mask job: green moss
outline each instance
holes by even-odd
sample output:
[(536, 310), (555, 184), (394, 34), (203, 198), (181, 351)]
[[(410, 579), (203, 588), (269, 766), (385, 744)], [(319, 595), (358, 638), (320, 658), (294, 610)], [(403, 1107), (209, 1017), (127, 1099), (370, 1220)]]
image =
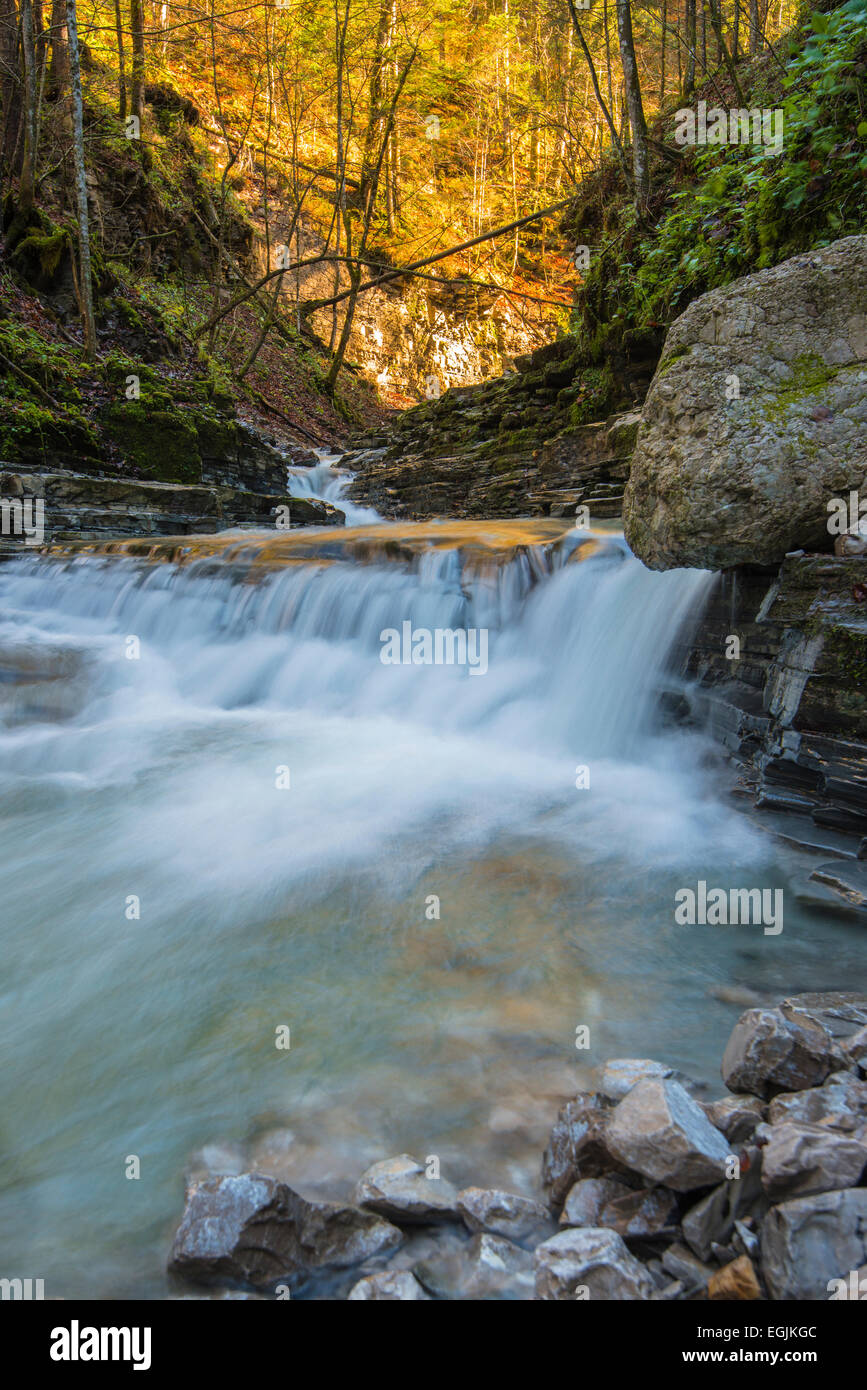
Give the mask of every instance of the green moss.
[(232, 453), (237, 445), (237, 424), (232, 420), (228, 420), (215, 414), (195, 411), (190, 416), (191, 422), (195, 431), (201, 456), (207, 458), (220, 458)]
[(103, 424), (107, 435), (130, 463), (146, 477), (165, 482), (193, 483), (202, 481), (202, 463), (197, 432), (193, 423), (178, 410), (154, 409), (151, 402), (126, 401), (112, 404), (103, 414)]
[(28, 283), (39, 289), (48, 289), (53, 285), (63, 258), (70, 248), (70, 237), (67, 230), (53, 228), (47, 231), (41, 227), (35, 226), (27, 229), (10, 256), (10, 262), (16, 270)]
[[(764, 419), (775, 424), (786, 419), (794, 409), (804, 404), (809, 398), (819, 395), (838, 374), (839, 369), (830, 367), (817, 355), (809, 353), (800, 355), (791, 365), (791, 378), (787, 384), (773, 393), (769, 399), (766, 395), (758, 409)], [(816, 446), (810, 441), (799, 437), (799, 444), (807, 454), (816, 455)]]
[(848, 628), (834, 625), (827, 634), (825, 650), (827, 657), (833, 661), (841, 675), (848, 684), (864, 689), (867, 685), (867, 634), (855, 632)]
[(687, 355), (689, 350), (685, 345), (674, 350), (662, 358), (656, 370), (656, 377), (660, 378), (666, 374), (676, 362), (680, 360)]
[(23, 469), (56, 466), (59, 461), (71, 466), (97, 464), (100, 451), (96, 432), (80, 411), (70, 410), (58, 413), (31, 400), (17, 400), (7, 396), (0, 406), (0, 458)]

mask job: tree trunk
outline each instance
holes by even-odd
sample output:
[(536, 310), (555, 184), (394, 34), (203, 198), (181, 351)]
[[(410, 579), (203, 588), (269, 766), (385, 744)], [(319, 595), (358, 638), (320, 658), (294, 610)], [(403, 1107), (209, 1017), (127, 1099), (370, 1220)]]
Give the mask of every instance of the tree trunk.
[(761, 31), (759, 17), (759, 5), (758, 0), (749, 0), (749, 50), (751, 58), (757, 56), (760, 50), (761, 40)]
[(132, 44), (131, 105), (131, 111), (141, 122), (143, 118), (145, 74), (144, 23), (144, 11), (143, 0), (130, 0), (130, 24)]
[(96, 354), (96, 337), (93, 302), (86, 172), (84, 152), (83, 111), (80, 60), (77, 29), (76, 0), (66, 0), (67, 24), (69, 49), (73, 128), (73, 140), (79, 240), (79, 296), (83, 325), (86, 355), (92, 361)]
[(0, 143), (4, 172), (11, 170), (18, 141), (21, 119), (21, 89), (18, 59), (18, 18), (15, 0), (0, 0), (0, 98), (2, 102), (2, 139)]
[(687, 56), (685, 79), (683, 93), (685, 98), (691, 97), (695, 89), (696, 65), (697, 21), (696, 5), (697, 0), (686, 0), (686, 10), (685, 17)]
[(725, 42), (722, 27), (721, 0), (704, 0), (704, 5), (710, 15), (711, 22), (717, 42), (718, 52), (725, 65), (733, 84), (738, 101), (739, 106), (743, 107), (746, 102), (733, 59)]
[(60, 99), (69, 87), (69, 58), (65, 0), (52, 0), (50, 40), (51, 50), (51, 80), (50, 89), (53, 96)]
[(119, 91), (119, 115), (121, 122), (125, 122), (127, 114), (127, 93), (125, 59), (125, 51), (120, 0), (114, 0), (114, 9), (118, 63)]
[(34, 198), (37, 131), (37, 74), (33, 7), (32, 0), (21, 0), (21, 27), (24, 70), (23, 149), (19, 189), (19, 216), (24, 221), (32, 208)]
[(619, 44), (624, 81), (626, 101), (632, 140), (633, 172), (636, 204), (640, 211), (645, 207), (650, 189), (650, 179), (646, 124), (644, 114), (632, 30), (629, 0), (616, 0)]
[(390, 15), (390, 0), (381, 0), (370, 83), (368, 128), (366, 132), (361, 174), (360, 200), (362, 208), (366, 210), (369, 200), (375, 202), (376, 190), (371, 187), (372, 174), (385, 120), (384, 99), (384, 83)]
[(573, 0), (568, 0), (570, 15), (575, 33), (587, 63), (590, 77), (598, 105), (607, 124), (613, 145), (625, 170), (627, 168), (621, 140), (616, 129), (612, 113), (602, 95), (599, 84), (594, 62), (580, 25)]

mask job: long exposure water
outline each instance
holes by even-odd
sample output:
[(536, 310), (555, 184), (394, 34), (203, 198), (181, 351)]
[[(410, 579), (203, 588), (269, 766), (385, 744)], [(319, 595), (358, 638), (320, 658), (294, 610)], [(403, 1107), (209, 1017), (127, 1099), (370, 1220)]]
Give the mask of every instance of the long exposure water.
[[(370, 513), (350, 516), (356, 529), (205, 542), (177, 561), (101, 554), (19, 558), (0, 567), (0, 766), (4, 849), (0, 874), (3, 927), (0, 1220), (5, 1274), (45, 1278), (48, 1296), (163, 1297), (166, 1247), (183, 1205), (183, 1175), (196, 1149), (258, 1142), (303, 1189), (341, 1194), (370, 1161), (398, 1152), (437, 1153), (453, 1179), (534, 1190), (543, 1135), (590, 1065), (613, 1055), (656, 1056), (711, 1082), (738, 1006), (718, 996), (746, 984), (772, 992), (865, 984), (851, 928), (801, 914), (787, 896), (785, 931), (675, 925), (674, 891), (701, 878), (727, 886), (787, 886), (792, 863), (726, 799), (710, 744), (699, 728), (673, 729), (659, 719), (659, 689), (677, 684), (676, 661), (714, 581), (704, 572), (649, 573), (615, 536), (564, 535), (554, 522), (380, 526)], [(381, 633), (409, 621), (416, 629), (487, 629), (487, 672), (458, 665), (383, 664)], [(275, 563), (256, 566), (257, 546), (279, 549)], [(310, 475), (310, 496), (341, 486)], [(575, 1050), (578, 1026), (590, 1026), (590, 1049)], [(291, 1029), (289, 1050), (274, 1045), (279, 1028)], [(142, 1177), (125, 1176), (134, 1154)]]

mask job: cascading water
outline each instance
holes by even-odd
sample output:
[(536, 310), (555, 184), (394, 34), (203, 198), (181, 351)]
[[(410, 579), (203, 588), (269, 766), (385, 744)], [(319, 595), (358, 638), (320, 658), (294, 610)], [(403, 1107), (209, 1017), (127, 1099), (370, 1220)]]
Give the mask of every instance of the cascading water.
[(348, 526), (356, 526), (372, 524), (381, 521), (380, 515), (373, 509), (352, 503), (344, 494), (352, 478), (351, 473), (338, 467), (339, 455), (330, 455), (324, 451), (314, 450), (321, 462), (312, 467), (290, 467), (287, 471), (289, 495), (293, 496), (320, 499), (331, 503), (343, 511)]
[[(119, 556), (16, 560), (0, 567), (0, 784), (3, 794), (3, 962), (0, 1220), (9, 1272), (47, 1278), (48, 1295), (162, 1296), (166, 1235), (181, 1206), (181, 1174), (192, 1150), (213, 1140), (231, 1143), (284, 1123), (285, 1174), (308, 1188), (342, 1193), (368, 1162), (400, 1150), (439, 1154), (455, 1177), (527, 1188), (558, 1096), (581, 1082), (578, 1064), (614, 1055), (660, 1055), (697, 1073), (712, 1071), (735, 1012), (706, 992), (749, 976), (753, 985), (821, 987), (823, 959), (857, 975), (853, 944), (838, 927), (787, 919), (784, 950), (756, 952), (748, 930), (717, 933), (674, 925), (673, 891), (699, 877), (779, 882), (786, 868), (715, 792), (701, 733), (660, 727), (657, 694), (714, 581), (702, 572), (649, 573), (615, 537), (526, 540), (526, 524), (373, 528), (345, 534), (293, 532), (278, 563), (255, 570), (256, 537), (233, 553), (204, 547), (178, 565)], [(484, 676), (460, 665), (382, 664), (382, 632), (487, 628), (490, 640)], [(575, 1053), (577, 1026), (591, 1027), (591, 1054)], [(142, 1179), (126, 1180), (127, 1156), (140, 1157)], [(274, 1048), (278, 1027), (291, 1027), (290, 1051)], [(331, 482), (310, 473), (311, 494)]]

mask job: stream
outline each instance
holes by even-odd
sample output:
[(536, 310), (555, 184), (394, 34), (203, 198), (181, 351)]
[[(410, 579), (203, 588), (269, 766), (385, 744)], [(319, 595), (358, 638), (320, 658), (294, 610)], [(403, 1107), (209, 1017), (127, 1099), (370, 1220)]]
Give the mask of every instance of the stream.
[[(580, 534), (552, 521), (391, 523), (340, 499), (345, 482), (325, 459), (316, 470), (293, 470), (291, 489), (345, 507), (348, 527), (200, 539), (178, 560), (126, 553), (20, 557), (0, 566), (0, 771), (3, 838), (0, 1117), (0, 1212), (5, 1274), (45, 1279), (47, 1297), (165, 1298), (165, 1260), (189, 1165), (230, 1172), (252, 1154), (307, 1192), (343, 1197), (368, 1163), (395, 1153), (437, 1154), (452, 1181), (534, 1192), (543, 1143), (562, 1098), (584, 1083), (593, 1064), (616, 1055), (657, 1057), (722, 1090), (717, 1067), (744, 989), (781, 992), (867, 985), (858, 933), (834, 920), (807, 916), (787, 892), (784, 930), (675, 924), (674, 893), (685, 884), (788, 889), (795, 855), (754, 827), (726, 793), (718, 754), (700, 726), (675, 727), (663, 718), (659, 691), (687, 694), (677, 667), (715, 578), (701, 571), (648, 572), (612, 529)], [(486, 632), (486, 665), (427, 663), (420, 632)], [(385, 664), (383, 632), (411, 627), (401, 661)], [(587, 1026), (591, 1045), (576, 1049), (576, 1029)]]

